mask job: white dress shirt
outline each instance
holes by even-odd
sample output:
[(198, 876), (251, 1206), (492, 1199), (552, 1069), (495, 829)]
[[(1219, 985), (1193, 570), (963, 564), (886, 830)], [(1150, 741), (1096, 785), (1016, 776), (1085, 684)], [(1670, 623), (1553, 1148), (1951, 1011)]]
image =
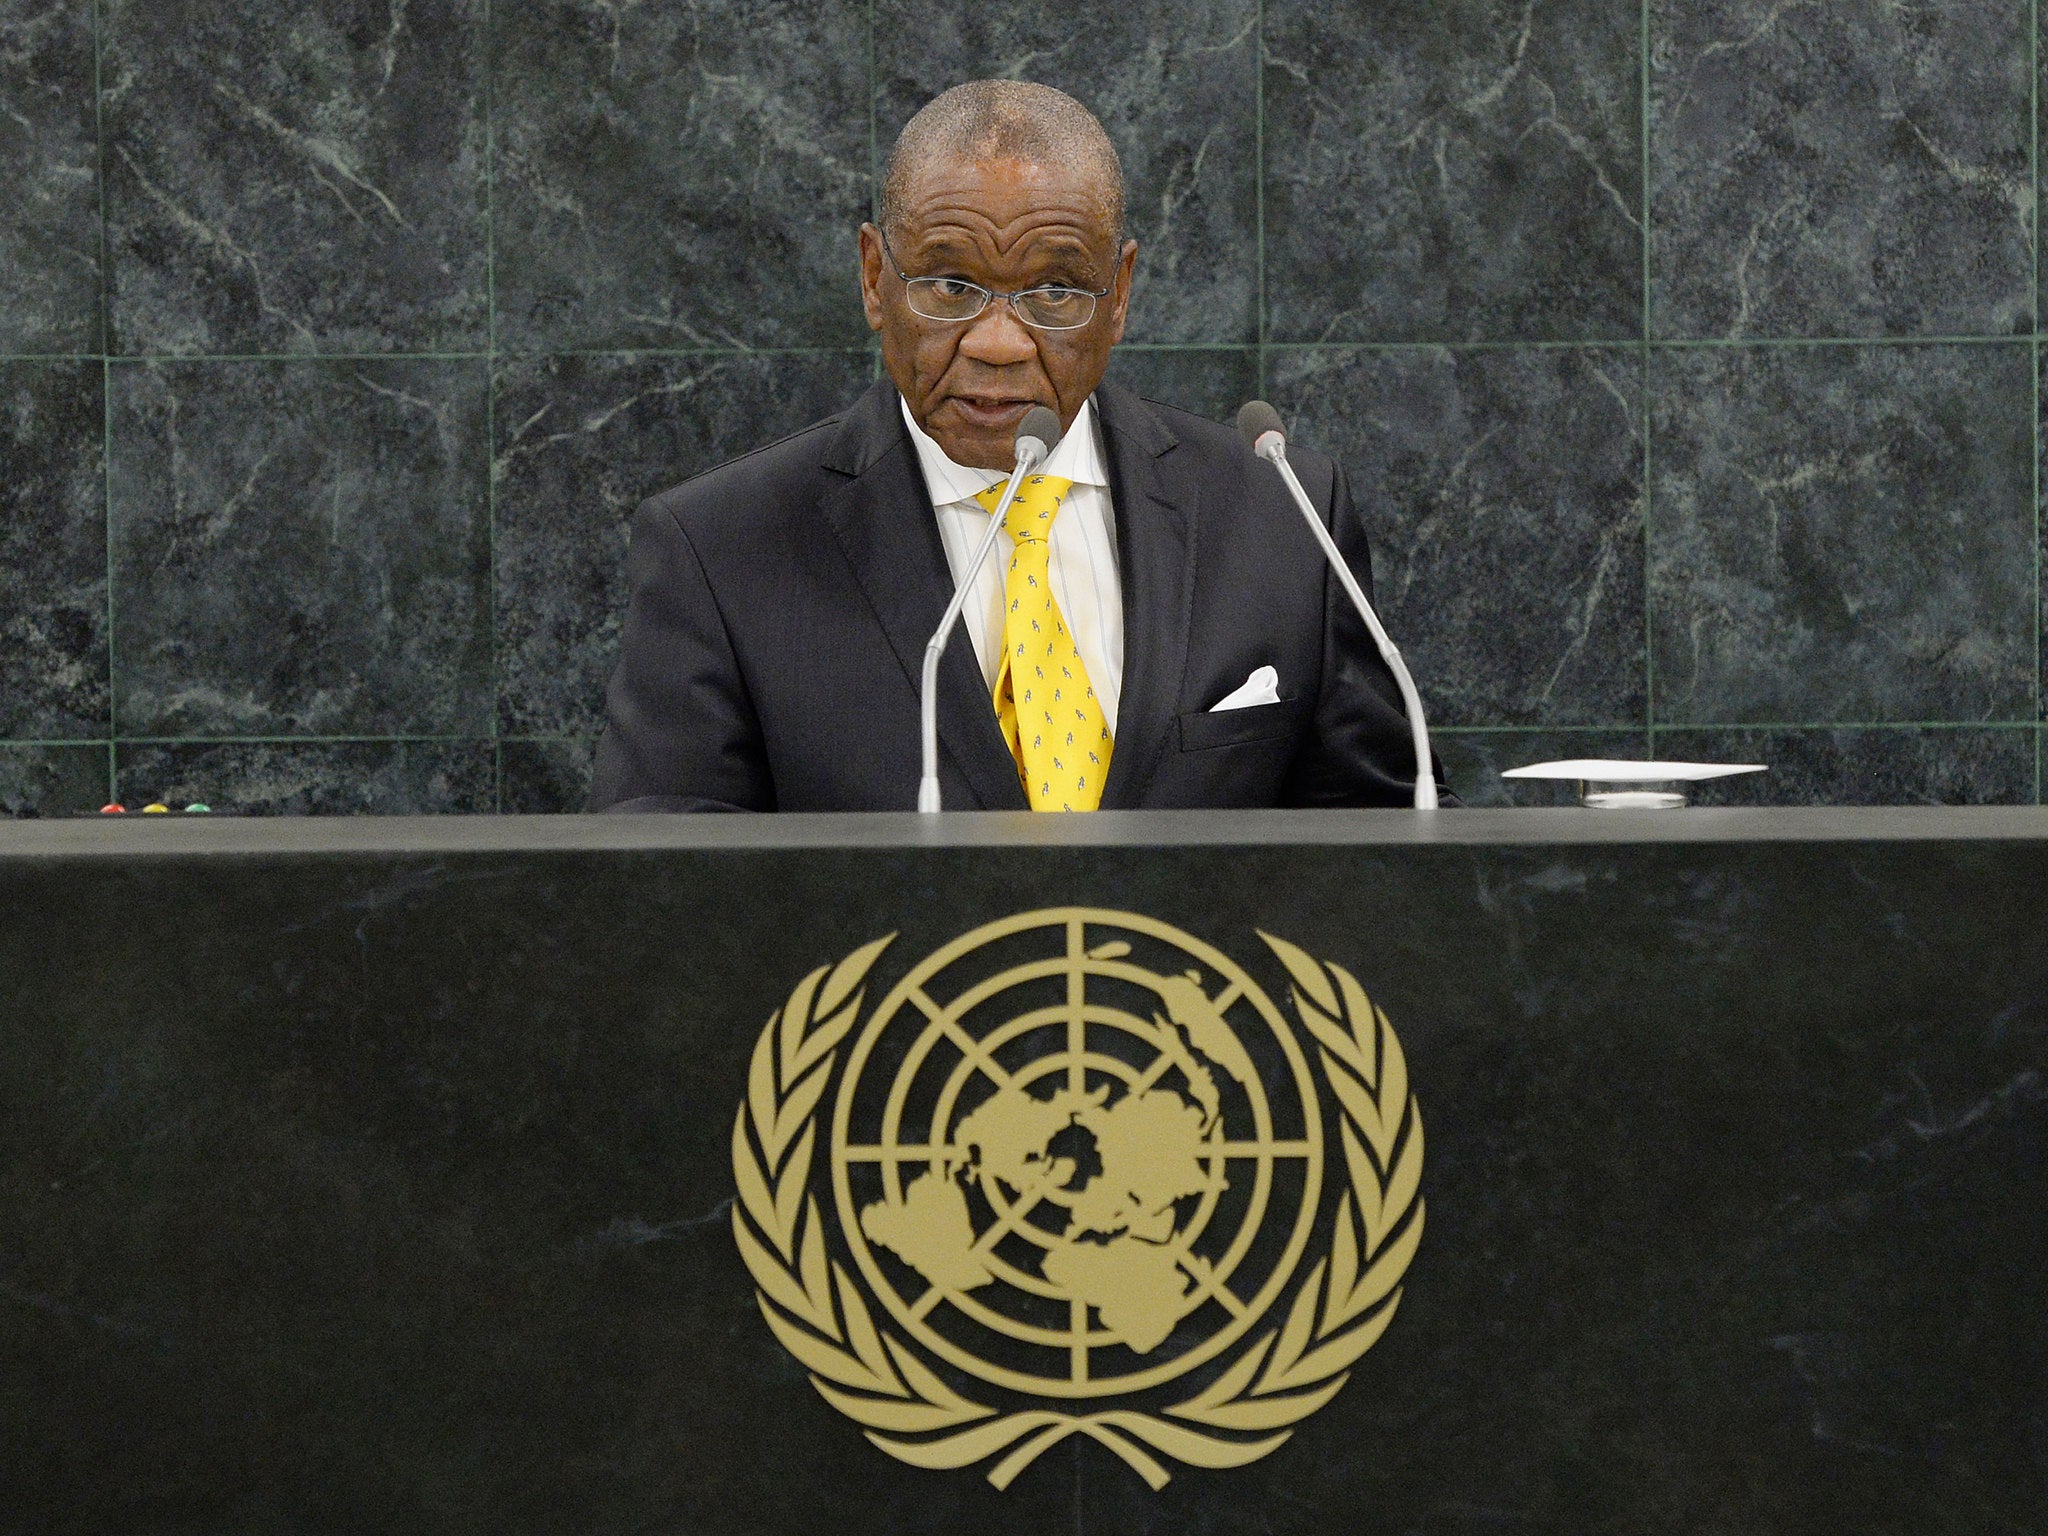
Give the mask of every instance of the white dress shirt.
[[(1041, 471), (1074, 483), (1054, 520), (1048, 542), (1053, 592), (1114, 738), (1117, 727), (1124, 644), (1122, 610), (1113, 513), (1103, 450), (1090, 398)], [(978, 492), (1007, 481), (1007, 474), (957, 465), (921, 427), (898, 396), (937, 518), (949, 566), (956, 587), (988, 529), (989, 514), (973, 498)], [(992, 696), (1002, 649), (1004, 580), (1014, 543), (1004, 532), (976, 577), (961, 615)]]

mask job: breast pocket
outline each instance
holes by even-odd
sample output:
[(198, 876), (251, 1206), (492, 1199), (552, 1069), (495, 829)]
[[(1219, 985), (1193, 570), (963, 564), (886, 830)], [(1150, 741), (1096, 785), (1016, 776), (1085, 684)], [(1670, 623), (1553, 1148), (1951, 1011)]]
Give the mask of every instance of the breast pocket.
[(1304, 713), (1303, 700), (1285, 699), (1276, 702), (1223, 711), (1194, 711), (1178, 715), (1180, 749), (1184, 752), (1203, 751), (1245, 744), (1288, 739), (1297, 733)]

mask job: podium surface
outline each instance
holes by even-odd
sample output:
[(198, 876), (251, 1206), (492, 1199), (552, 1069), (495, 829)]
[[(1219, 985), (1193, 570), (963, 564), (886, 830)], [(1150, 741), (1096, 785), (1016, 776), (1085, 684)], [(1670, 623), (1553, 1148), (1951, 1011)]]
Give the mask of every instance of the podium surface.
[(51, 1532), (1089, 1532), (1742, 1533), (2039, 1529), (2048, 1480), (2048, 810), (1302, 813), (41, 822), (0, 826), (0, 1527)]

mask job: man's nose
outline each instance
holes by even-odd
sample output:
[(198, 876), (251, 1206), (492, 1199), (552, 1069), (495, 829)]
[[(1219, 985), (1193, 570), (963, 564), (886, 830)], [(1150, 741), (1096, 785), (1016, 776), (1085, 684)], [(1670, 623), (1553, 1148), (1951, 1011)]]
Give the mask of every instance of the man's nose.
[(1007, 299), (996, 298), (970, 324), (959, 344), (959, 349), (975, 360), (993, 366), (1012, 365), (1030, 360), (1036, 353), (1036, 345), (1028, 330), (1015, 316)]

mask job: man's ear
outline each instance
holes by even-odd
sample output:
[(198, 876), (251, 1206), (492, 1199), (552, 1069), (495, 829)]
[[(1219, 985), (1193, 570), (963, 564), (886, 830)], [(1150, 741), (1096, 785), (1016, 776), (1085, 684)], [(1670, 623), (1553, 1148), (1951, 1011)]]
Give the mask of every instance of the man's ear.
[(1124, 336), (1138, 244), (1135, 240), (1125, 240), (1121, 250), (1111, 297), (1113, 326), (1112, 345), (1121, 342)]
[(883, 251), (879, 233), (873, 223), (863, 223), (858, 233), (862, 297), (866, 319), (872, 331), (881, 331), (884, 313), (881, 286), (883, 275)]

